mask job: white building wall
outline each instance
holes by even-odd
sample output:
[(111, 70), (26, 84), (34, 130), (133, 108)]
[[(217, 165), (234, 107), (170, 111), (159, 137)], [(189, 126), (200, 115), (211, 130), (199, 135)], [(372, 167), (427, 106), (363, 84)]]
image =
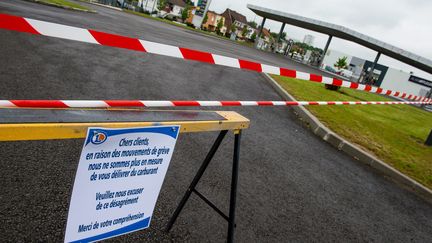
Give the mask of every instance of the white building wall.
[(176, 16), (179, 17), (181, 17), (182, 13), (182, 12), (184, 8), (177, 5), (173, 5), (173, 9), (171, 13)]
[(151, 12), (157, 10), (158, 2), (158, 0), (139, 0), (138, 2), (138, 6), (143, 8), (144, 12), (145, 11)]
[(216, 28), (220, 20), (222, 19), (222, 23), (223, 23), (221, 28), (220, 31), (224, 36), (227, 30), (227, 28), (225, 26), (225, 19), (224, 17), (220, 15), (216, 15), (216, 19), (214, 23), (215, 23), (215, 28)]
[(425, 96), (425, 92), (429, 91), (429, 88), (425, 86), (417, 84), (413, 82), (408, 81), (410, 76), (412, 76), (410, 74), (397, 69), (389, 68), (380, 86), (380, 88), (403, 92), (410, 94), (423, 96), (424, 94)]
[(308, 45), (313, 46), (315, 38), (314, 36), (310, 35), (305, 35), (303, 40), (303, 44), (304, 43)]
[(334, 68), (334, 64), (338, 61), (338, 59), (343, 57), (346, 56), (347, 58), (347, 60), (346, 60), (348, 67), (351, 62), (352, 56), (349, 55), (338, 51), (332, 50), (328, 50), (324, 57), (323, 64), (327, 66), (332, 66), (330, 67)]
[(247, 26), (247, 32), (245, 36), (246, 38), (251, 39), (253, 34), (254, 32), (255, 34), (255, 29), (251, 27), (248, 25)]

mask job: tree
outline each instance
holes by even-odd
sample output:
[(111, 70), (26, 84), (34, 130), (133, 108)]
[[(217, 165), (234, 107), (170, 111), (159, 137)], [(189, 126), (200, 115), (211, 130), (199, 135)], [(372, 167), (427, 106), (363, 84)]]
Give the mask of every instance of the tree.
[(339, 69), (346, 69), (348, 66), (347, 62), (347, 58), (348, 57), (344, 56), (340, 58), (339, 58), (335, 64), (334, 63), (334, 67), (335, 67)]
[(255, 29), (257, 28), (257, 23), (253, 21), (250, 21), (246, 23), (248, 24), (248, 25)]
[(237, 30), (235, 29), (237, 29), (235, 25), (233, 24), (232, 24), (230, 29), (232, 34), (233, 33)]
[(257, 35), (255, 31), (254, 32), (251, 37), (251, 39), (254, 43), (255, 40)]
[[(335, 62), (334, 67), (338, 68), (340, 71), (340, 69), (344, 69), (348, 67), (347, 61), (347, 57), (345, 56), (344, 56), (340, 58), (339, 57), (336, 63)], [(340, 86), (336, 86), (331, 84), (325, 84), (325, 88), (331, 90), (336, 91), (340, 89)]]
[(184, 23), (186, 20), (189, 16), (189, 11), (191, 7), (190, 5), (186, 5), (186, 7), (182, 10), (181, 17)]
[(207, 23), (208, 17), (208, 13), (206, 13), (202, 22), (203, 24)]
[(314, 52), (318, 52), (322, 55), (323, 54), (323, 50), (322, 49), (311, 46), (305, 43), (299, 42), (295, 42), (295, 45), (305, 50), (310, 50)]
[(241, 32), (242, 37), (245, 37), (248, 32), (247, 26), (245, 25), (244, 25), (242, 30), (242, 34)]
[(216, 33), (219, 34), (220, 34), (221, 28), (223, 27), (224, 23), (224, 19), (222, 18), (220, 18), (217, 24), (216, 29)]
[(158, 8), (159, 10), (163, 10), (165, 7), (167, 3), (167, 0), (159, 0), (158, 3)]

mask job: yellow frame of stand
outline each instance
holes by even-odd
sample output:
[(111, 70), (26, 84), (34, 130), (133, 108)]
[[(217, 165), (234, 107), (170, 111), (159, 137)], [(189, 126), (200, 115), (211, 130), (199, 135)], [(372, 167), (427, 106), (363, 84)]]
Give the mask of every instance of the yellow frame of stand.
[(248, 119), (233, 111), (193, 111), (196, 112), (215, 112), (225, 118), (226, 120), (187, 121), (144, 122), (99, 122), (67, 123), (22, 123), (0, 124), (0, 141), (42, 140), (65, 139), (70, 139), (85, 138), (88, 127), (120, 128), (135, 127), (141, 127), (163, 125), (180, 125), (181, 127), (180, 133), (232, 130), (236, 133), (240, 130), (248, 128), (251, 122)]

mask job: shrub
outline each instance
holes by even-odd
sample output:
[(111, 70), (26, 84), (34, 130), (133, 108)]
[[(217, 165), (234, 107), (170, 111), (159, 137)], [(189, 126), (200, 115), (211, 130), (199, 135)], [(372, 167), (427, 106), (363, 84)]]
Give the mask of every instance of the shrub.
[(329, 84), (325, 84), (325, 88), (329, 90), (338, 91), (340, 88), (340, 86), (337, 86)]

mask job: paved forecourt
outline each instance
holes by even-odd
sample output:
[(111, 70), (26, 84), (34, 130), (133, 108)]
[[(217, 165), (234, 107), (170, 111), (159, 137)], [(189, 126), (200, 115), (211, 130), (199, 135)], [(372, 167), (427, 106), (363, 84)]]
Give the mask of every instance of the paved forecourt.
[[(282, 67), (273, 66), (239, 58), (234, 58), (186, 48), (152, 42), (115, 34), (102, 32), (95, 30), (80, 28), (27, 18), (12, 15), (0, 14), (0, 28), (3, 29), (53, 37), (82, 42), (132, 50), (160, 55), (197, 61), (213, 64), (278, 75), (338, 86), (397, 97), (404, 98), (415, 101), (430, 102), (432, 99), (402, 92), (382, 89), (368, 85), (363, 85), (353, 82), (345, 81), (335, 78), (324, 77), (316, 74), (302, 72)], [(12, 102), (1, 100), (0, 105), (16, 103)]]
[(63, 10), (52, 11), (52, 8), (40, 7), (31, 3), (15, 3), (11, 0), (7, 0), (0, 5), (2, 12), (24, 17), (82, 28), (90, 29), (132, 37), (137, 37), (144, 40), (154, 42), (170, 45), (184, 47), (226, 56), (236, 57), (276, 66), (287, 67), (302, 72), (322, 74), (328, 76), (328, 74), (291, 60), (287, 57), (252, 49), (248, 47), (226, 40), (216, 37), (206, 35), (153, 20), (129, 14), (106, 8), (80, 2), (80, 4), (88, 6), (98, 11), (98, 14), (92, 14)]
[[(251, 128), (244, 132), (241, 151), (236, 238), (239, 242), (294, 241), (412, 241), (426, 242), (432, 237), (432, 207), (408, 191), (402, 189), (321, 141), (302, 127), (288, 107), (229, 107), (251, 120)], [(0, 67), (2, 99), (103, 99), (194, 100), (281, 100), (258, 73), (143, 53), (1, 30), (0, 53), (4, 61)], [(3, 159), (1, 183), (0, 214), (2, 236), (13, 241), (59, 241), (63, 239), (70, 194), (83, 141), (79, 140), (29, 141), (0, 143), (0, 154)], [(220, 216), (209, 210), (205, 204), (192, 196), (169, 235), (162, 231), (183, 192), (215, 137), (213, 133), (181, 134), (157, 204), (151, 229), (117, 238), (124, 241), (145, 240), (154, 242), (219, 241), (226, 236), (226, 224)], [(220, 41), (192, 33), (172, 26), (119, 12), (97, 7), (98, 14), (87, 14), (61, 10), (26, 2), (8, 0), (0, 2), (0, 12), (111, 32), (153, 41), (168, 39), (165, 43), (229, 55), (227, 49), (235, 49), (238, 45), (223, 41), (222, 49), (216, 50)], [(229, 194), (231, 166), (229, 161), (233, 140), (230, 135), (221, 147), (197, 189), (226, 211)], [(270, 63), (257, 58), (273, 58), (269, 53), (255, 57), (242, 57), (279, 66), (280, 57), (275, 57)], [(239, 46), (238, 52), (249, 50)], [(255, 51), (251, 49), (248, 55), (254, 56)], [(288, 61), (284, 66), (291, 67)]]

